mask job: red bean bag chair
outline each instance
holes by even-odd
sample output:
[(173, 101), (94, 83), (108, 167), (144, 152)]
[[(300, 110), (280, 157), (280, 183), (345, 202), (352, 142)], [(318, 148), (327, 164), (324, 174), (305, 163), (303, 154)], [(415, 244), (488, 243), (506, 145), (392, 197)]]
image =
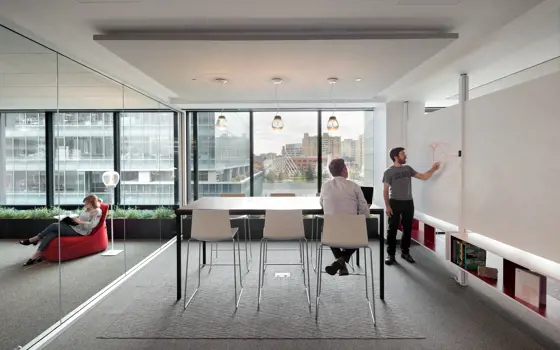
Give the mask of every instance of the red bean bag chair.
[(101, 204), (102, 217), (98, 224), (88, 236), (65, 236), (53, 239), (49, 244), (43, 253), (43, 257), (47, 260), (54, 262), (59, 262), (59, 239), (60, 241), (60, 261), (66, 261), (98, 253), (107, 249), (108, 245), (108, 237), (106, 223), (106, 217), (108, 210), (108, 204)]

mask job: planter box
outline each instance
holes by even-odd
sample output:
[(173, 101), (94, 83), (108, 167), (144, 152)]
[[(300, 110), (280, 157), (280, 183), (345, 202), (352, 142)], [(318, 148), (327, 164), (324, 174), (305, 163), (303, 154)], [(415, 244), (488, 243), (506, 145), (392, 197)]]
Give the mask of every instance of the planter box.
[[(114, 237), (116, 240), (153, 239), (161, 239), (168, 240), (175, 236), (175, 219), (114, 219), (113, 222), (115, 233)], [(37, 234), (46, 228), (50, 224), (58, 221), (51, 219), (0, 219), (0, 239), (25, 239)], [(257, 240), (262, 238), (264, 225), (264, 219), (251, 219), (250, 227), (253, 240)], [(368, 218), (367, 223), (368, 237), (371, 239), (379, 237), (377, 230), (377, 218)], [(244, 235), (244, 220), (231, 220), (232, 227), (238, 227), (241, 239)], [(184, 238), (189, 238), (190, 234), (191, 224), (190, 219), (183, 219), (183, 230)], [(311, 240), (312, 219), (304, 219), (305, 236)], [(107, 219), (107, 228), (110, 239), (111, 231), (111, 219)], [(319, 225), (322, 225), (322, 220), (318, 220)]]
[[(127, 239), (163, 239), (167, 240), (175, 236), (175, 219), (114, 219), (115, 239), (120, 240)], [(43, 230), (49, 225), (58, 221), (54, 219), (0, 219), (0, 239), (25, 239), (37, 234)], [(111, 220), (107, 218), (107, 228), (110, 239), (111, 229)]]
[[(264, 224), (265, 219), (250, 219), (251, 236), (253, 240), (258, 240), (262, 239)], [(368, 218), (366, 222), (369, 239), (379, 238), (377, 218)], [(185, 218), (183, 221), (183, 233), (184, 239), (190, 238), (191, 224), (190, 219)], [(304, 225), (305, 235), (307, 239), (311, 239), (312, 235), (312, 219), (304, 219)], [(239, 229), (240, 238), (244, 238), (244, 222), (241, 218), (240, 220), (231, 220), (231, 227), (238, 227)], [(319, 224), (319, 227), (322, 227), (322, 220), (320, 219), (315, 222)]]
[(54, 219), (0, 219), (0, 239), (20, 239), (18, 240), (29, 238), (41, 232), (49, 225), (58, 221)]
[[(114, 230), (115, 230), (114, 238), (120, 240), (127, 239), (125, 240), (133, 239), (170, 239), (175, 236), (175, 219), (113, 219)], [(110, 238), (111, 232), (111, 219), (107, 219), (107, 230)]]

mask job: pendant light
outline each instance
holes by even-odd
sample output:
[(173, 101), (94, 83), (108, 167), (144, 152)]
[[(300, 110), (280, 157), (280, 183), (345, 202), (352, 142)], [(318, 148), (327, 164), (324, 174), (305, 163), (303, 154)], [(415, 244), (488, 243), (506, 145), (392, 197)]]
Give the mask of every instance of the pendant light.
[[(215, 124), (216, 128), (220, 130), (224, 130), (227, 129), (227, 125), (228, 125), (226, 117), (223, 114), (223, 108), (220, 114), (220, 115), (217, 119)], [(227, 79), (219, 78), (215, 79), (215, 82), (221, 84), (220, 91), (221, 92), (222, 91), (222, 87), (227, 83)]]
[(277, 112), (272, 122), (272, 129), (276, 131), (280, 131), (283, 129), (284, 125), (281, 117), (279, 114), (279, 102), (277, 94), (278, 94), (278, 88), (280, 84), (284, 81), (280, 78), (273, 78), (272, 81), (275, 86), (275, 98), (277, 102)]
[(339, 123), (335, 115), (334, 115), (336, 107), (335, 101), (332, 97), (332, 93), (334, 88), (334, 85), (338, 82), (338, 78), (328, 78), (328, 83), (331, 85), (329, 95), (329, 99), (331, 99), (333, 103), (333, 110), (331, 115), (328, 120), (327, 124), (327, 128), (328, 132), (334, 132), (338, 130), (339, 128)]

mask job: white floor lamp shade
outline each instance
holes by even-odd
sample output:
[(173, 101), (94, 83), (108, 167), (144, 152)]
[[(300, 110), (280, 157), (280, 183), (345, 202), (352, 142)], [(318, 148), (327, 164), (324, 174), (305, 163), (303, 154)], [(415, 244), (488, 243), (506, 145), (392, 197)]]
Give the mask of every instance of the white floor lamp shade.
[[(102, 174), (102, 180), (106, 188), (111, 190), (111, 203), (110, 201), (111, 208), (111, 212), (113, 208), (114, 196), (114, 190), (118, 184), (120, 179), (119, 173), (115, 171), (107, 171)], [(123, 251), (121, 250), (114, 250), (114, 234), (113, 215), (111, 215), (111, 249), (101, 254), (103, 256), (113, 256), (117, 255)]]

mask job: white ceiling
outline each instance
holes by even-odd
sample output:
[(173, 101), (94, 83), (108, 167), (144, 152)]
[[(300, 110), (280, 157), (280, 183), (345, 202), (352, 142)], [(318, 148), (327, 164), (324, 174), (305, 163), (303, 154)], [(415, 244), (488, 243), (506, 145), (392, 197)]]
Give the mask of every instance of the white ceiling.
[[(288, 104), (325, 103), (329, 95), (328, 76), (337, 76), (341, 79), (332, 94), (341, 104), (369, 104), (387, 99), (443, 99), (455, 95), (457, 75), (461, 72), (481, 71), (477, 82), (492, 81), (501, 65), (492, 67), (488, 54), (497, 40), (519, 36), (519, 30), (528, 24), (518, 18), (534, 7), (542, 11), (558, 5), (558, 0), (334, 0), (237, 1), (202, 0), (21, 0), (0, 2), (0, 22), (74, 58), (159, 98), (192, 105), (214, 105), (218, 100), (240, 105), (255, 103), (265, 104), (274, 99), (274, 90), (268, 79), (278, 75), (287, 81), (279, 88), (278, 97)], [(342, 33), (351, 31), (396, 30), (425, 30), (458, 33), (460, 38), (451, 43), (449, 39), (304, 41), (238, 42), (232, 41), (98, 41), (92, 40), (95, 34), (183, 32), (237, 32), (308, 31)], [(210, 81), (218, 76), (231, 80), (222, 91)], [(500, 29), (514, 20), (518, 21), (516, 32), (498, 34)], [(512, 56), (516, 48), (494, 47), (494, 54), (508, 52)], [(50, 69), (28, 63), (30, 69)], [(10, 68), (22, 71), (11, 59)], [(542, 57), (533, 57), (525, 61), (538, 61)], [(358, 77), (364, 79), (359, 84), (354, 81)], [(536, 30), (529, 39), (540, 33)], [(4, 43), (0, 41), (0, 54)]]
[[(277, 98), (285, 103), (295, 103), (308, 101), (329, 102), (332, 98), (340, 103), (372, 101), (374, 97), (413, 68), (446, 46), (452, 39), (432, 39), (428, 40), (360, 40), (320, 41), (239, 41), (227, 42), (205, 41), (104, 41), (104, 45), (125, 60), (175, 92), (180, 98), (174, 99), (177, 104), (198, 104), (275, 103), (275, 86), (270, 80), (275, 77), (283, 78), (283, 82), (278, 88)], [(327, 81), (328, 77), (337, 77), (340, 81), (332, 88)], [(220, 77), (229, 79), (226, 85), (218, 84), (213, 80)], [(361, 82), (356, 82), (356, 78), (361, 78)]]

